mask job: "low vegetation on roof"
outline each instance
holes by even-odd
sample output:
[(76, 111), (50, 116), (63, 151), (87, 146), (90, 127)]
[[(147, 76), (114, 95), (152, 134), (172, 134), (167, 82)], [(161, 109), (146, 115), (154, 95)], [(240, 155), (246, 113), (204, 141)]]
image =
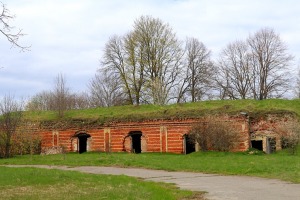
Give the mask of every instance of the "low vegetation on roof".
[(57, 114), (53, 111), (31, 111), (25, 112), (25, 119), (33, 121), (91, 121), (103, 123), (108, 122), (144, 121), (145, 120), (174, 119), (182, 119), (199, 118), (205, 115), (210, 114), (210, 115), (214, 114), (218, 115), (222, 114), (235, 115), (239, 115), (241, 112), (246, 113), (251, 117), (255, 118), (267, 114), (292, 114), (298, 117), (300, 116), (300, 100), (269, 99), (260, 101), (256, 100), (223, 100), (203, 101), (194, 103), (174, 104), (164, 106), (152, 105), (146, 105), (134, 106), (130, 105), (126, 106), (104, 107), (82, 110), (70, 110), (66, 112), (63, 118), (58, 118)]

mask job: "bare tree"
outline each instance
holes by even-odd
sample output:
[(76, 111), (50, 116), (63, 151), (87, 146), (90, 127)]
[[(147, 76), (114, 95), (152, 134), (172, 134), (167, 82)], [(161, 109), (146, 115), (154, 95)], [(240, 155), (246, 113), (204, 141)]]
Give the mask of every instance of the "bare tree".
[(126, 100), (125, 99), (124, 92), (123, 92), (121, 87), (120, 86), (119, 81), (116, 76), (117, 75), (112, 74), (112, 76), (108, 76), (108, 74), (100, 70), (98, 70), (93, 79), (89, 82), (90, 98), (91, 106), (94, 107), (107, 107), (119, 105), (123, 104)]
[(254, 35), (250, 35), (247, 41), (248, 45), (249, 45), (252, 56), (253, 81), (251, 86), (254, 99), (258, 99), (261, 100), (272, 97), (281, 97), (287, 90), (289, 86), (289, 81), (288, 70), (287, 70), (293, 59), (293, 56), (287, 53), (287, 47), (285, 43), (281, 40), (279, 35), (275, 33), (274, 29), (267, 28), (263, 28), (255, 33)]
[(295, 98), (296, 98), (300, 99), (300, 62), (299, 62), (297, 70), (296, 81), (295, 86), (293, 92), (294, 90)]
[(216, 78), (216, 83), (220, 90), (221, 98), (238, 99), (252, 98), (260, 100), (276, 97), (277, 98), (282, 96), (289, 88), (290, 82), (289, 71), (288, 69), (294, 57), (287, 53), (287, 47), (281, 40), (278, 34), (275, 33), (273, 29), (265, 28), (258, 31), (253, 35), (250, 35), (246, 41), (237, 41), (227, 46), (222, 52), (217, 66), (218, 74)]
[(223, 90), (223, 98), (228, 97), (231, 99), (240, 99), (238, 98), (244, 99), (250, 96), (250, 89), (252, 78), (252, 72), (253, 72), (251, 64), (251, 55), (249, 52), (248, 47), (246, 43), (242, 41), (236, 41), (236, 42), (229, 44), (221, 53), (219, 61), (217, 65), (217, 71), (218, 75), (216, 81), (217, 85)]
[(192, 102), (200, 101), (206, 95), (208, 95), (208, 92), (211, 87), (212, 83), (212, 77), (214, 73), (213, 65), (210, 59), (210, 52), (202, 42), (195, 38), (187, 38), (186, 43), (185, 58), (184, 56), (185, 77), (182, 81), (182, 84), (177, 102), (180, 102), (183, 95), (188, 95)]
[[(53, 91), (43, 91), (39, 93), (38, 93), (32, 97), (31, 98), (27, 103), (25, 107), (27, 109), (25, 110), (38, 111), (53, 110), (57, 110), (57, 99)], [(85, 109), (90, 107), (90, 100), (88, 94), (84, 92), (80, 92), (82, 93), (71, 93), (67, 94), (65, 98), (66, 106), (66, 110), (75, 109)]]
[(183, 55), (181, 44), (177, 39), (175, 34), (170, 26), (159, 19), (148, 16), (142, 16), (135, 21), (133, 33), (135, 37), (136, 44), (139, 48), (140, 66), (143, 66), (145, 70), (145, 79), (146, 81), (144, 86), (145, 96), (147, 99), (151, 99), (153, 104), (166, 104), (171, 98), (170, 93), (176, 83), (179, 76), (181, 68), (181, 59)]
[(59, 73), (55, 79), (53, 92), (52, 92), (54, 99), (54, 109), (58, 112), (58, 116), (61, 117), (63, 117), (65, 112), (68, 108), (68, 101), (67, 101), (70, 94), (69, 89), (66, 85), (66, 81), (63, 75)]
[(126, 59), (127, 73), (130, 86), (130, 87), (132, 91), (132, 95), (134, 96), (135, 102), (138, 106), (141, 103), (142, 99), (142, 93), (143, 87), (145, 83), (145, 63), (143, 62), (143, 58), (144, 46), (139, 44), (138, 40), (137, 39), (137, 35), (132, 31), (124, 37), (124, 43), (126, 55)]
[(124, 44), (123, 37), (116, 36), (112, 36), (106, 44), (105, 46), (104, 53), (101, 63), (106, 74), (109, 74), (114, 77), (118, 80), (120, 85), (123, 89), (127, 96), (128, 100), (130, 104), (139, 103), (139, 99), (135, 99), (134, 97), (134, 93), (130, 84), (128, 68), (125, 61), (126, 61), (126, 53), (124, 49)]
[(218, 93), (219, 98), (223, 100), (226, 99), (235, 99), (236, 97), (236, 96), (233, 91), (232, 86), (230, 82), (229, 71), (229, 69), (225, 68), (224, 69), (220, 68), (219, 68), (215, 66), (216, 68), (217, 75), (214, 76), (215, 83), (215, 87), (219, 94)]
[(32, 97), (30, 99), (25, 106), (26, 110), (37, 111), (43, 111), (50, 110), (54, 110), (54, 99), (52, 94), (51, 91), (43, 91), (38, 93)]
[(12, 45), (17, 47), (22, 50), (21, 51), (27, 50), (30, 48), (27, 46), (23, 46), (19, 44), (19, 39), (23, 36), (25, 35), (22, 31), (21, 29), (14, 31), (15, 27), (11, 26), (8, 22), (14, 18), (14, 15), (11, 15), (9, 10), (7, 9), (6, 5), (1, 2), (0, 3), (0, 8), (1, 6), (0, 15), (0, 24), (2, 24), (2, 28), (0, 28), (0, 31)]
[(175, 35), (172, 31), (168, 24), (164, 24), (161, 20), (153, 18), (149, 16), (142, 16), (134, 22), (133, 30), (123, 37), (113, 36), (108, 42), (105, 47), (104, 54), (102, 61), (102, 66), (111, 74), (115, 74), (123, 88), (123, 89), (127, 96), (130, 104), (139, 104), (142, 102), (160, 104), (165, 104), (170, 98), (171, 91), (175, 83), (179, 73), (180, 61), (182, 54), (180, 44), (177, 40)]
[(90, 100), (89, 96), (87, 92), (78, 92), (80, 93), (75, 93), (71, 94), (69, 98), (70, 98), (70, 102), (69, 109), (86, 109), (91, 107)]
[(0, 103), (0, 111), (1, 115), (0, 122), (0, 148), (4, 149), (4, 154), (2, 155), (6, 158), (7, 158), (11, 156), (11, 151), (12, 139), (15, 134), (16, 134), (17, 126), (20, 124), (22, 116), (22, 104), (19, 103), (13, 99), (13, 97), (8, 95), (4, 97)]

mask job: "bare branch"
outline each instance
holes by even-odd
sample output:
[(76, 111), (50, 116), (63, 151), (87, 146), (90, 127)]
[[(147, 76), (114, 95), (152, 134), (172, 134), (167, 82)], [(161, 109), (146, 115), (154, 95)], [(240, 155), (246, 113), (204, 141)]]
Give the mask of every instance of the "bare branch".
[(0, 20), (0, 24), (2, 24), (2, 28), (0, 28), (0, 32), (5, 36), (7, 40), (11, 43), (12, 47), (16, 47), (20, 49), (22, 51), (26, 51), (30, 49), (30, 46), (24, 46), (19, 44), (19, 39), (25, 35), (22, 31), (24, 30), (20, 29), (16, 31), (15, 32), (15, 27), (11, 26), (9, 23), (9, 21), (15, 18), (15, 16), (10, 14), (9, 10), (5, 7), (7, 6), (1, 2), (0, 3), (1, 9)]
[(276, 93), (280, 95), (280, 96), (288, 89), (289, 85), (288, 67), (293, 59), (293, 56), (287, 53), (287, 47), (285, 43), (281, 41), (279, 35), (275, 33), (273, 29), (267, 28), (263, 28), (248, 38), (247, 42), (250, 47), (252, 56), (253, 76), (252, 89), (255, 94), (254, 98), (260, 100), (272, 97)]

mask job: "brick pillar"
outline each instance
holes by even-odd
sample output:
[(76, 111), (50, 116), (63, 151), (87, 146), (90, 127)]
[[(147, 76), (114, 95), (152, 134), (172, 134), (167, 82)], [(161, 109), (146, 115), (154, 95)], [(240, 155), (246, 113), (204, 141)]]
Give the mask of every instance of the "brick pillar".
[(143, 134), (141, 137), (141, 149), (142, 153), (145, 152), (147, 152), (147, 139)]
[(53, 141), (52, 142), (52, 146), (58, 146), (59, 142), (59, 132), (57, 131), (52, 131), (52, 135)]
[(110, 128), (104, 128), (104, 149), (106, 153), (107, 151), (107, 153), (111, 151), (111, 137)]
[(163, 152), (168, 152), (168, 136), (167, 127), (165, 126), (160, 126), (160, 151)]

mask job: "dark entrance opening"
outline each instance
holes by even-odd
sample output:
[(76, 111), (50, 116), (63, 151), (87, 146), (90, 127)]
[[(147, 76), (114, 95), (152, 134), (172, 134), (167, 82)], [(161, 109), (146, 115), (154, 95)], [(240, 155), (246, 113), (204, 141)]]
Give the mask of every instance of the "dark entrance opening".
[(187, 134), (185, 134), (183, 140), (184, 138), (184, 153), (187, 154), (194, 152), (195, 152), (195, 141)]
[(261, 150), (262, 152), (263, 148), (263, 144), (262, 140), (252, 140), (251, 143), (252, 148), (254, 148), (258, 150)]
[(87, 139), (92, 136), (88, 135), (90, 134), (84, 133), (80, 133), (75, 135), (77, 138), (78, 136), (78, 151), (79, 153), (83, 153), (87, 151)]
[(132, 140), (132, 152), (135, 153), (141, 153), (141, 140), (142, 132), (138, 131), (136, 132), (130, 132), (129, 135), (131, 136)]

